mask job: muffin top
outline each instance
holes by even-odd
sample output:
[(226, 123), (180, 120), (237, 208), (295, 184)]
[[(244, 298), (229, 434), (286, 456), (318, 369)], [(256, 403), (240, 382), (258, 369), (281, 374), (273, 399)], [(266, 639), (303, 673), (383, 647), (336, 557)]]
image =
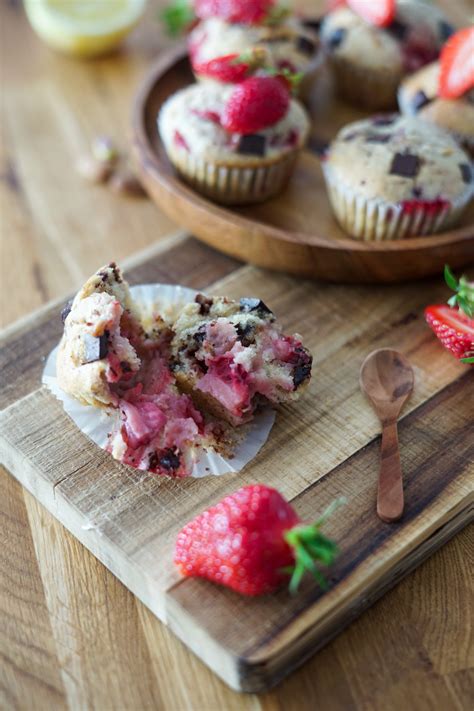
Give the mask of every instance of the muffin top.
[(321, 38), (330, 53), (360, 66), (372, 69), (385, 69), (389, 72), (402, 75), (418, 69), (427, 63), (436, 59), (443, 44), (454, 30), (446, 21), (441, 11), (432, 5), (427, 5), (416, 0), (398, 0), (394, 20), (388, 27), (384, 28), (369, 23), (348, 8), (342, 7), (327, 15), (322, 25)]
[(235, 89), (234, 85), (219, 85), (212, 83), (196, 83), (178, 92), (169, 98), (162, 107), (158, 119), (159, 131), (167, 150), (186, 152), (215, 163), (226, 163), (230, 161), (237, 166), (253, 163), (257, 160), (276, 159), (284, 153), (304, 146), (309, 130), (309, 121), (303, 108), (296, 100), (291, 99), (285, 116), (276, 123), (253, 134), (243, 135), (228, 132), (222, 127), (220, 120), (227, 102)]
[(318, 34), (298, 19), (288, 19), (276, 25), (252, 25), (230, 24), (218, 18), (211, 18), (200, 23), (189, 35), (188, 45), (192, 63), (196, 71), (206, 63), (214, 59), (234, 54), (243, 55), (250, 50), (257, 47), (261, 49), (266, 57), (265, 66), (281, 69), (285, 68), (294, 73), (304, 71), (320, 59)]
[(420, 118), (437, 124), (463, 137), (474, 137), (474, 89), (456, 99), (445, 99), (438, 96), (440, 62), (433, 62), (412, 75), (406, 78), (400, 88), (398, 98), (401, 111), (408, 115), (416, 115)]
[(384, 199), (394, 203), (412, 201), (432, 201), (443, 200), (454, 203), (474, 194), (474, 177), (469, 158), (450, 135), (436, 126), (411, 117), (405, 117), (394, 114), (378, 116), (349, 124), (342, 129), (329, 147), (325, 162), (328, 179), (346, 186), (365, 199)]

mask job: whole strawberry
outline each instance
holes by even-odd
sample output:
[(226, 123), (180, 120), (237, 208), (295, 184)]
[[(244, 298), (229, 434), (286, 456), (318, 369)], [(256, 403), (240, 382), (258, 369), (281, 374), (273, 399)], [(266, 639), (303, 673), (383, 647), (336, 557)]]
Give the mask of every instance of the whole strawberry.
[(175, 551), (175, 562), (184, 576), (201, 577), (231, 588), (244, 595), (254, 596), (272, 592), (291, 577), (290, 590), (295, 592), (305, 571), (311, 572), (323, 587), (327, 584), (316, 566), (315, 560), (327, 565), (333, 561), (337, 553), (337, 546), (320, 532), (319, 527), (329, 514), (329, 510), (313, 525), (302, 525), (298, 516), (292, 507), (276, 490), (263, 485), (250, 485), (240, 489), (205, 511), (185, 526), (178, 535)]
[(228, 99), (223, 111), (221, 119), (222, 125), (227, 131), (243, 135), (252, 134), (275, 124), (285, 116), (290, 106), (290, 93), (286, 81), (280, 77), (272, 76), (253, 76), (238, 84)]
[(428, 306), (425, 310), (425, 319), (443, 345), (464, 363), (474, 363), (474, 284), (463, 277), (457, 280), (447, 265), (444, 272), (446, 283), (456, 293), (448, 300), (448, 304), (440, 304)]

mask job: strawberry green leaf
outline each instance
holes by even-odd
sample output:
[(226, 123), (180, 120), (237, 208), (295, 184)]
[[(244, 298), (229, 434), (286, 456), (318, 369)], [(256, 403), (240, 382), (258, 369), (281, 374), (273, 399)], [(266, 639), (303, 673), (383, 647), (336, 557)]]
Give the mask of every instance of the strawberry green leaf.
[(473, 364), (474, 362), (474, 356), (472, 356), (470, 357), (462, 358), (461, 357), (460, 362), (467, 364)]
[(449, 287), (451, 289), (454, 291), (458, 291), (458, 282), (456, 278), (452, 272), (449, 266), (446, 264), (444, 267), (444, 278), (446, 283)]
[(196, 19), (190, 0), (175, 0), (171, 4), (165, 7), (160, 14), (160, 18), (163, 22), (169, 35), (175, 37), (185, 32), (187, 28), (189, 28)]

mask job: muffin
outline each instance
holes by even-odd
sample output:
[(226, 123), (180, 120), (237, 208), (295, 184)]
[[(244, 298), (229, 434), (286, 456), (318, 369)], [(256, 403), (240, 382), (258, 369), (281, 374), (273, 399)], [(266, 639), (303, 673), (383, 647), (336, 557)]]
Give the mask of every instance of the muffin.
[(473, 173), (468, 156), (448, 133), (438, 127), (410, 117), (387, 115), (355, 122), (343, 128), (329, 147), (322, 164), (332, 208), (339, 223), (348, 234), (360, 240), (392, 240), (438, 232), (456, 223), (474, 195)]
[(256, 68), (261, 67), (285, 71), (302, 76), (298, 89), (298, 96), (303, 99), (307, 98), (323, 61), (323, 54), (317, 33), (313, 27), (296, 18), (287, 18), (281, 22), (273, 24), (256, 24), (250, 25), (230, 23), (218, 17), (214, 17), (200, 22), (189, 35), (188, 44), (191, 64), (196, 78), (200, 80), (210, 80), (224, 83), (240, 81)]
[(277, 77), (254, 76), (236, 85), (219, 85), (208, 83), (200, 83), (189, 86), (169, 98), (162, 107), (158, 119), (159, 132), (168, 156), (182, 178), (199, 192), (217, 202), (228, 205), (256, 203), (276, 195), (284, 188), (291, 174), (299, 151), (305, 143), (309, 132), (309, 122), (303, 107), (292, 98), (284, 82)]
[(420, 118), (435, 124), (450, 132), (474, 158), (474, 67), (472, 63), (470, 72), (465, 59), (474, 52), (474, 27), (462, 29), (451, 37), (443, 48), (440, 60), (430, 64), (406, 79), (400, 87), (398, 94), (399, 107), (402, 113)]
[(327, 15), (321, 27), (321, 38), (328, 54), (330, 64), (333, 70), (338, 91), (342, 97), (355, 104), (371, 110), (389, 109), (396, 106), (397, 89), (404, 76), (437, 59), (440, 49), (453, 30), (440, 11), (432, 5), (428, 5), (416, 0), (400, 0), (395, 4), (393, 17), (376, 18), (376, 22), (387, 22), (386, 27), (369, 22), (348, 7), (340, 7)]
[(197, 405), (234, 425), (239, 425), (252, 419), (255, 410), (261, 402), (281, 403), (297, 399), (309, 382), (311, 376), (312, 356), (302, 344), (300, 335), (284, 336), (270, 309), (259, 298), (243, 298), (238, 302), (221, 297), (209, 297), (199, 294), (194, 302), (184, 308), (173, 327), (175, 333), (172, 343), (172, 350), (174, 361), (173, 371), (180, 389), (190, 394)]

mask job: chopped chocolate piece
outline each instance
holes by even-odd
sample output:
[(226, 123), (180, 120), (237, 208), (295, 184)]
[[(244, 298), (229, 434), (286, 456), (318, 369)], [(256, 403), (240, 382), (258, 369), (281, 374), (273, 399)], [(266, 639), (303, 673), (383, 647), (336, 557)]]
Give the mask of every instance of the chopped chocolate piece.
[(329, 143), (328, 141), (322, 138), (315, 136), (311, 136), (308, 142), (308, 148), (321, 157), (325, 157), (327, 154)]
[(455, 28), (449, 23), (444, 20), (440, 20), (438, 24), (440, 37), (444, 44), (455, 31)]
[(378, 126), (385, 126), (392, 125), (397, 119), (399, 117), (395, 114), (389, 114), (383, 115), (375, 116), (372, 121), (373, 125)]
[(346, 28), (338, 28), (331, 34), (328, 40), (328, 45), (331, 50), (336, 49), (343, 41), (345, 37), (346, 33)]
[(255, 340), (255, 336), (254, 329), (252, 325), (248, 324), (243, 325), (239, 323), (235, 326), (237, 331), (238, 339), (244, 347), (250, 346)]
[(459, 164), (459, 166), (462, 178), (464, 182), (468, 184), (471, 182), (472, 178), (472, 172), (471, 168), (468, 164), (464, 163), (463, 164)]
[(360, 133), (356, 131), (353, 131), (344, 136), (343, 140), (346, 142), (352, 141), (355, 138), (360, 135)]
[(259, 312), (259, 315), (268, 314), (273, 315), (272, 312), (266, 305), (263, 301), (257, 298), (249, 297), (242, 297), (240, 300), (240, 310), (244, 312), (251, 312), (255, 311)]
[(402, 177), (408, 177), (410, 178), (415, 177), (418, 173), (420, 168), (421, 162), (419, 157), (415, 155), (407, 153), (396, 153), (393, 158), (389, 173), (392, 175), (398, 175)]
[(303, 36), (298, 36), (296, 46), (298, 51), (309, 56), (311, 56), (315, 53), (316, 49), (316, 44), (310, 39)]
[(417, 198), (419, 198), (422, 196), (423, 192), (422, 188), (418, 186), (416, 186), (412, 188), (412, 195)]
[(62, 322), (64, 323), (71, 310), (73, 301), (71, 300), (66, 303), (66, 304), (63, 309), (62, 309), (60, 314)]
[(83, 364), (97, 361), (106, 357), (108, 350), (108, 340), (109, 334), (106, 330), (101, 336), (95, 337), (89, 334), (85, 334), (83, 337), (84, 347), (85, 345)]
[(213, 299), (206, 296), (202, 294), (198, 294), (195, 298), (195, 302), (200, 305), (199, 313), (202, 315), (207, 315), (209, 312), (213, 304)]
[(405, 39), (409, 29), (407, 25), (396, 19), (394, 19), (392, 23), (387, 27), (387, 31), (391, 34), (397, 39), (401, 41)]
[(314, 30), (315, 32), (319, 32), (321, 28), (322, 22), (322, 18), (318, 18), (320, 19), (307, 19), (303, 20), (303, 25), (308, 28)]
[(157, 455), (158, 465), (167, 470), (175, 470), (179, 468), (180, 464), (179, 450), (170, 448), (164, 451)]
[(428, 98), (424, 91), (419, 90), (413, 98), (412, 103), (412, 107), (417, 113), (421, 108), (429, 103), (431, 103), (432, 99)]
[(293, 371), (293, 382), (296, 390), (302, 383), (310, 377), (312, 364), (310, 360), (310, 362), (301, 364), (296, 366)]
[(266, 137), (258, 134), (241, 135), (237, 148), (237, 152), (244, 155), (251, 155), (264, 156), (266, 152)]
[(370, 133), (366, 135), (366, 142), (371, 143), (387, 143), (389, 142), (391, 138), (391, 134), (385, 133), (386, 134)]
[(206, 332), (207, 326), (203, 323), (193, 335), (193, 338), (196, 343), (200, 345), (202, 344), (206, 336)]
[(120, 366), (123, 372), (126, 373), (131, 372), (132, 369), (130, 364), (128, 362), (124, 361), (120, 361)]

